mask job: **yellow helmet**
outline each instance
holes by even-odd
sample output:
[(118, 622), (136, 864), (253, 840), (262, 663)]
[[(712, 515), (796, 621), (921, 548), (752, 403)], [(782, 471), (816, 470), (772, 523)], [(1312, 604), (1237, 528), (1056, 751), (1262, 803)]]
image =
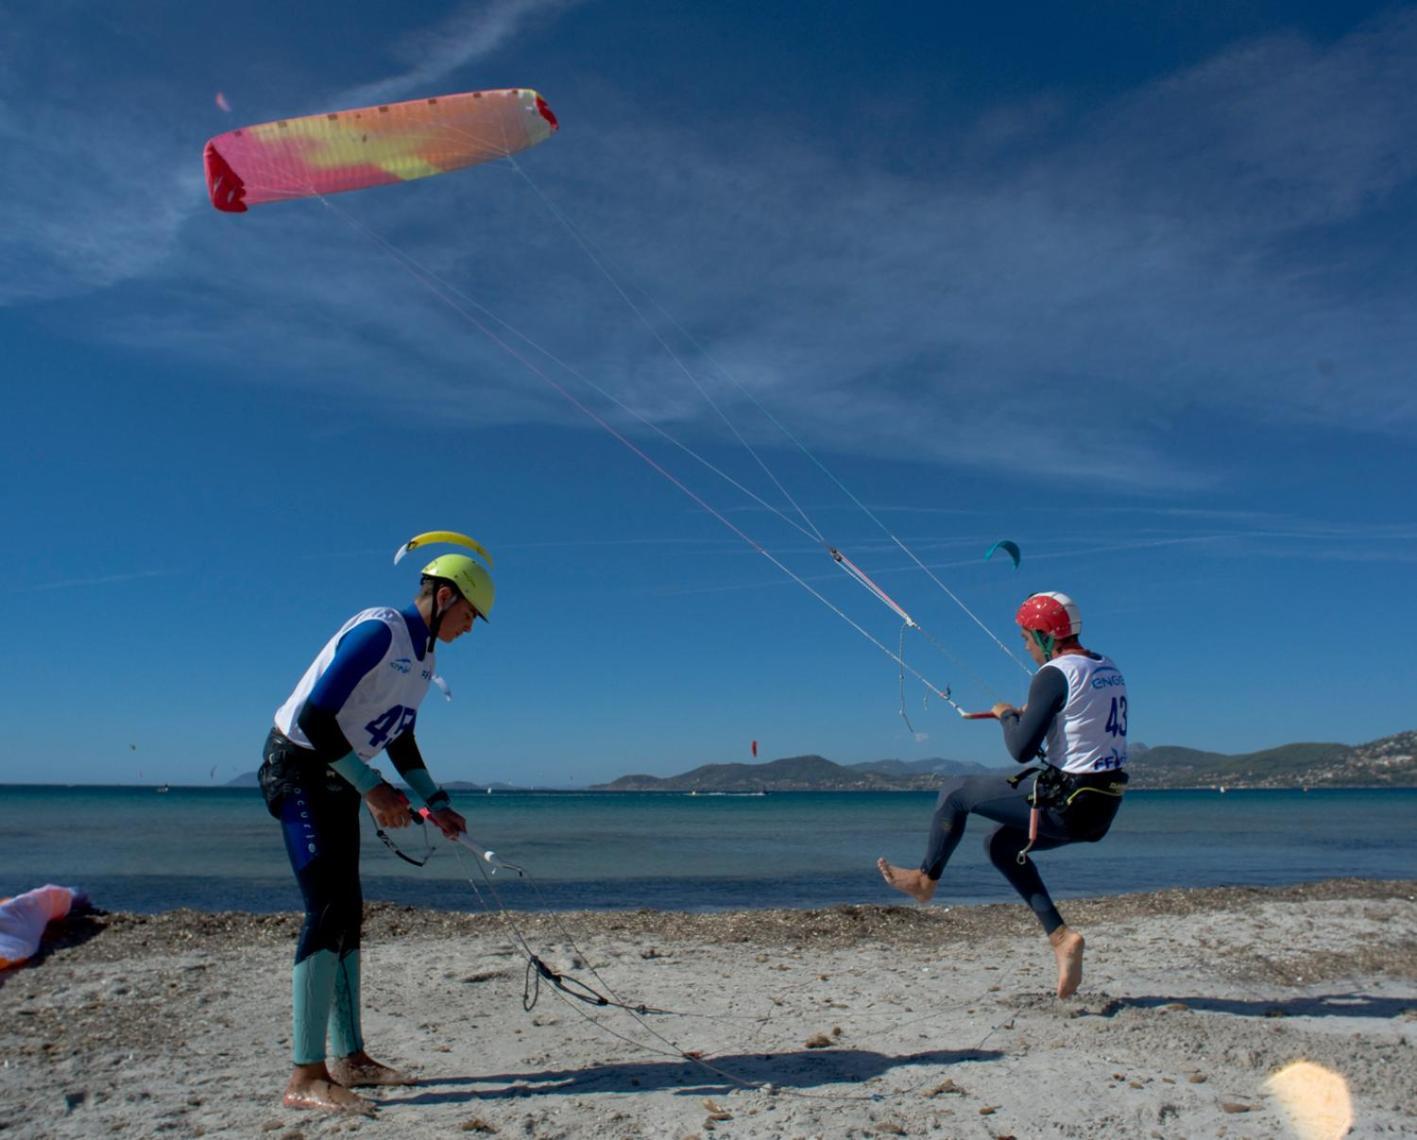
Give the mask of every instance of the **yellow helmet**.
[(489, 620), (495, 597), (495, 587), (489, 571), (471, 557), (459, 554), (446, 554), (438, 557), (423, 568), (422, 577), (439, 579), (451, 583), (470, 604), (477, 615), (485, 621)]

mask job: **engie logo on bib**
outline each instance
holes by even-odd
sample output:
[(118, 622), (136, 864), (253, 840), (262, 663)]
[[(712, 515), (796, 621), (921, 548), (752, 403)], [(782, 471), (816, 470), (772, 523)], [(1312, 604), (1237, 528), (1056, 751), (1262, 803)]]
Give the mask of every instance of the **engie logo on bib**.
[(392, 668), (401, 673), (407, 674), (411, 671), (412, 665), (411, 659), (404, 657), (392, 660), (389, 664)]

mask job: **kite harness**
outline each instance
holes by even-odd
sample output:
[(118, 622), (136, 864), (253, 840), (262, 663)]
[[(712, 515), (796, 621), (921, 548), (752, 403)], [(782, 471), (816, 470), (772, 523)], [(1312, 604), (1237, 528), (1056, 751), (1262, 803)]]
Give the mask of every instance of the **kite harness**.
[(1037, 841), (1040, 817), (1043, 810), (1053, 809), (1062, 814), (1069, 810), (1077, 799), (1085, 793), (1092, 793), (1119, 799), (1123, 796), (1129, 778), (1123, 769), (1097, 773), (1068, 773), (1046, 762), (1040, 765), (1026, 768), (1008, 778), (1008, 783), (1015, 788), (1029, 776), (1034, 776), (1032, 789), (1028, 797), (1030, 809), (1027, 845), (1018, 852), (1017, 862), (1021, 865), (1027, 862), (1029, 852)]

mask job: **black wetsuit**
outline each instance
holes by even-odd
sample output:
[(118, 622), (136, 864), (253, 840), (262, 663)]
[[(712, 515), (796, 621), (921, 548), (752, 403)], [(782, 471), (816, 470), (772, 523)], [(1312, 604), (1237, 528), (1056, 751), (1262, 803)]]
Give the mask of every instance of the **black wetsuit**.
[[(1038, 835), (1029, 848), (1032, 777), (998, 774), (959, 777), (947, 782), (939, 795), (921, 871), (931, 880), (938, 880), (964, 833), (969, 814), (977, 814), (1001, 824), (985, 838), (985, 850), (991, 862), (1030, 907), (1049, 934), (1064, 924), (1031, 858), (1020, 858), (1020, 852), (1049, 850), (1075, 842), (1096, 842), (1105, 836), (1120, 804), (1120, 788), (1126, 784), (1126, 773), (1116, 770), (1072, 777), (1045, 765), (1041, 771)], [(1007, 749), (1017, 762), (1027, 763), (1040, 757), (1049, 728), (1068, 700), (1068, 681), (1058, 669), (1042, 668), (1033, 677), (1024, 714), (1013, 713), (1001, 719)], [(1074, 794), (1084, 788), (1100, 794)]]

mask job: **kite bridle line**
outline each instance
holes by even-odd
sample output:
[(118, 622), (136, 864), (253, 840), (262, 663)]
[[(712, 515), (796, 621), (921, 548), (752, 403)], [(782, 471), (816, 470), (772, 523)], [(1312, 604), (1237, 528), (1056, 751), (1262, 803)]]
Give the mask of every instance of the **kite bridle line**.
[[(608, 998), (574, 977), (551, 969), (531, 948), (529, 943), (511, 918), (509, 911), (498, 896), (492, 877), (499, 870), (511, 871), (516, 878), (524, 880), (541, 894), (539, 887), (523, 867), (500, 858), (494, 851), (482, 847), (464, 830), (452, 840), (471, 852), (488, 889), (493, 895), (499, 915), (511, 931), (528, 962), (527, 984), (524, 990), (523, 1007), (528, 1013), (535, 1004), (540, 980), (544, 978), (569, 997), (595, 1006), (620, 1008), (643, 1015), (674, 1012), (648, 1007), (642, 1003), (631, 1005), (612, 996)], [(572, 946), (573, 950), (604, 986), (602, 980), (559, 922), (563, 935)], [(429, 812), (424, 808), (413, 814), (423, 822), (429, 818)], [(474, 880), (465, 875), (481, 902), (481, 895)], [(460, 862), (464, 857), (459, 850)]]
[[(630, 311), (643, 323), (671, 361), (706, 401), (806, 524), (806, 528), (651, 422), (542, 346), (412, 257), (331, 204), (323, 195), (314, 196), (355, 228), (377, 243), (421, 284), (541, 379), (704, 509), (815, 596), (875, 644), (880, 651), (921, 680), (928, 690), (941, 694), (945, 691), (928, 680), (813, 590), (802, 579), (650, 457), (487, 326), (477, 312), (593, 389), (598, 393), (826, 550), (844, 568), (848, 568), (839, 550), (829, 544), (807, 514), (620, 283), (594, 248), (522, 168), (503, 139), (503, 157), (606, 279)], [(766, 410), (736, 379), (718, 366), (770, 421), (819, 468), (979, 626), (1009, 658), (1029, 672), (979, 618), (813, 454)], [(852, 563), (848, 574), (921, 634), (934, 646), (992, 690), (992, 686), (946, 649)], [(461, 129), (450, 131), (488, 147), (490, 141)], [(688, 334), (669, 317), (684, 336)]]
[[(756, 397), (750, 388), (740, 382), (734, 374), (717, 360), (676, 318), (651, 298), (650, 302), (696, 350), (711, 364), (788, 440), (810, 461), (908, 557), (942, 591), (1012, 660), (1027, 674), (1033, 673), (984, 622), (916, 554), (912, 549), (889, 528), (865, 503)], [(524, 178), (528, 178), (513, 161)], [(570, 224), (563, 217), (563, 224)]]
[[(884, 1093), (854, 1094), (808, 1093), (737, 1075), (705, 1059), (703, 1051), (685, 1049), (645, 1020), (652, 1014), (732, 1023), (750, 1021), (764, 1026), (772, 1015), (747, 1017), (676, 1010), (623, 1000), (602, 976), (566, 926), (549, 905), (537, 881), (525, 868), (505, 860), (480, 844), (464, 831), (453, 840), (471, 854), (493, 903), (489, 906), (476, 881), (464, 870), (462, 874), (484, 911), (495, 911), (527, 962), (522, 999), (523, 1011), (530, 1012), (538, 1001), (542, 979), (551, 983), (553, 994), (599, 1031), (643, 1052), (691, 1063), (740, 1088), (815, 1100), (842, 1101), (882, 1101)], [(570, 975), (553, 969), (535, 952), (501, 898), (493, 878), (498, 870), (508, 870), (535, 890), (545, 914), (551, 917), (562, 939), (606, 993)], [(611, 1027), (587, 1011), (586, 1007), (623, 1011), (644, 1031), (663, 1043), (663, 1047), (648, 1044)], [(431, 842), (426, 856), (418, 862), (402, 851), (380, 826), (375, 833), (396, 856), (418, 867), (427, 864), (433, 852)], [(413, 813), (428, 839), (427, 824), (430, 812), (425, 807)], [(922, 1081), (889, 1094), (905, 1095), (928, 1082)], [(979, 1049), (997, 1029), (995, 1025), (974, 1049)], [(467, 857), (458, 849), (459, 864), (465, 864)], [(928, 1020), (931, 1013), (906, 1024)]]
[[(527, 1013), (536, 1005), (541, 979), (552, 982), (552, 993), (597, 1030), (643, 1052), (695, 1065), (728, 1083), (742, 1088), (811, 1100), (862, 1102), (880, 1102), (888, 1096), (906, 1095), (929, 1083), (926, 1079), (902, 1089), (860, 1094), (812, 1093), (742, 1077), (706, 1059), (702, 1051), (686, 1049), (649, 1023), (647, 1016), (658, 1015), (734, 1023), (749, 1020), (762, 1026), (771, 1016), (746, 1018), (660, 1008), (621, 999), (593, 964), (564, 923), (549, 906), (535, 878), (521, 866), (507, 862), (463, 833), (454, 840), (470, 853), (494, 905), (488, 906), (476, 881), (464, 869), (464, 877), (484, 911), (495, 911), (527, 962), (522, 1004)], [(550, 916), (562, 939), (603, 990), (603, 994), (577, 978), (551, 969), (534, 951), (499, 894), (492, 877), (499, 868), (509, 870), (535, 890), (545, 915)], [(616, 1029), (591, 1014), (591, 1009), (620, 1010), (662, 1045), (648, 1044)], [(974, 1049), (978, 1050), (1001, 1027), (996, 1024)], [(977, 997), (951, 1005), (959, 1009), (978, 1001)], [(905, 1024), (920, 1023), (936, 1015), (928, 1014)], [(468, 856), (458, 849), (459, 864), (465, 864)]]
[[(609, 996), (603, 995), (579, 980), (550, 969), (534, 951), (502, 900), (486, 867), (497, 869), (479, 845), (460, 834), (457, 841), (476, 856), (474, 861), (494, 902), (497, 914), (528, 962), (522, 1004), (528, 1013), (536, 1003), (542, 977), (553, 983), (552, 993), (598, 1030), (642, 1051), (693, 1064), (736, 1086), (747, 1089), (766, 1090), (815, 1099), (844, 1100), (881, 1100), (881, 1094), (810, 1094), (780, 1089), (767, 1083), (740, 1077), (704, 1059), (701, 1052), (684, 1049), (645, 1020), (649, 1015), (690, 1016), (717, 1018), (712, 1015), (692, 1014), (623, 1001), (602, 977), (554, 911), (547, 910), (567, 944)], [(584, 1006), (622, 1010), (643, 1030), (662, 1043), (662, 1047), (645, 1043), (617, 1030), (591, 1015)], [(523, 868), (516, 868), (517, 874), (536, 890), (544, 905), (545, 901), (535, 880)], [(478, 885), (469, 875), (464, 875), (485, 908)], [(466, 859), (462, 851), (457, 851), (460, 862)]]
[[(836, 558), (840, 552), (828, 543), (821, 531), (812, 521), (802, 506), (772, 470), (696, 375), (616, 277), (607, 262), (581, 233), (568, 217), (531, 178), (515, 157), (516, 152), (539, 141), (550, 134), (544, 124), (537, 123), (541, 130), (539, 135), (519, 130), (513, 132), (511, 120), (495, 117), (488, 120), (492, 130), (475, 130), (466, 125), (454, 125), (450, 120), (434, 120), (430, 129), (477, 144), (466, 161), (487, 161), (493, 156), (502, 158), (543, 204), (600, 273), (610, 284), (621, 300), (650, 332), (677, 369), (699, 394), (749, 454), (776, 489), (806, 525), (805, 529), (793, 520), (794, 527), (812, 538)], [(610, 426), (606, 421), (572, 396), (466, 308), (452, 304), (451, 297), (457, 291), (401, 250), (394, 254), (401, 264), (422, 284), (445, 302), (449, 304), (492, 341), (534, 373), (550, 383), (575, 406), (687, 494), (701, 507), (716, 517), (747, 542), (751, 548), (768, 557), (793, 580), (806, 587), (805, 580), (788, 570), (781, 561), (769, 555), (762, 545), (727, 522), (722, 513), (714, 510), (700, 497)], [(793, 435), (768, 411), (756, 397), (712, 359), (678, 322), (668, 317), (674, 327), (693, 344), (709, 363), (716, 367), (800, 450), (806, 455), (862, 510), (879, 526), (894, 543), (908, 554), (917, 565), (980, 627), (989, 632), (976, 615), (926, 567), (924, 563), (896, 536), (853, 494)], [(328, 208), (333, 208), (327, 195), (331, 191), (348, 187), (334, 184), (327, 188), (312, 177), (303, 182), (298, 175), (292, 181), (299, 183), (288, 187), (271, 185), (265, 188), (276, 196), (313, 196)], [(927, 688), (938, 693), (943, 691), (912, 668), (904, 665), (903, 655), (893, 653), (854, 622), (845, 620), (873, 642), (882, 653), (896, 660), (898, 665), (920, 678)], [(865, 576), (852, 574), (859, 583), (916, 629), (923, 630)], [(549, 131), (553, 131), (558, 127), (555, 119), (537, 93), (511, 89), (510, 95), (535, 96), (535, 110), (550, 124)], [(216, 185), (209, 185), (214, 205), (224, 209)], [(515, 334), (555, 361), (546, 350), (520, 333)], [(993, 642), (1012, 658), (1006, 646), (995, 637)], [(395, 251), (390, 243), (377, 239), (390, 253)], [(788, 518), (783, 512), (764, 503), (781, 518)], [(668, 318), (664, 309), (650, 298), (650, 303)], [(353, 219), (342, 211), (336, 211), (353, 225)], [(252, 197), (253, 202), (273, 199), (269, 197)], [(765, 503), (759, 497), (749, 493), (754, 502)], [(840, 616), (845, 617), (841, 610), (827, 603)], [(509, 330), (510, 326), (496, 318), (492, 318)], [(210, 184), (212, 172), (209, 163), (208, 180)], [(821, 601), (821, 596), (807, 587)], [(230, 208), (245, 209), (240, 205)], [(337, 118), (331, 114), (325, 118)], [(492, 316), (486, 309), (483, 313)], [(617, 405), (624, 407), (617, 399)]]
[[(585, 379), (534, 341), (378, 234), (360, 224), (321, 195), (316, 199), (377, 245), (436, 298), (474, 326), (491, 341), (545, 383), (694, 502), (782, 572), (933, 693), (943, 697), (948, 690), (929, 679), (842, 610), (785, 563), (627, 437), (623, 433), (488, 325), (489, 320), (579, 379)], [(787, 517), (749, 492), (750, 496), (780, 517)], [(686, 454), (696, 454), (685, 445), (677, 444)], [(797, 526), (798, 531), (814, 539), (813, 535)], [(603, 388), (591, 385), (598, 393), (605, 395)], [(611, 398), (622, 410), (625, 405)], [(656, 428), (657, 434), (673, 439)], [(929, 639), (939, 649), (939, 640)], [(880, 598), (884, 593), (872, 590)], [(886, 603), (895, 611), (895, 603)], [(924, 635), (923, 627), (914, 626)]]
[[(512, 155), (508, 153), (506, 160), (609, 283), (679, 370), (702, 396), (819, 538), (833, 558), (840, 562), (839, 551), (826, 542), (801, 506), (790, 494), (709, 394), (683, 360), (628, 294), (599, 253), (559, 207), (555, 205)], [(896, 535), (809, 449), (759, 401), (755, 395), (709, 353), (702, 344), (654, 299), (647, 296), (649, 303), (780, 432), (829, 479), (898, 547), (982, 630), (1003, 653), (1027, 674), (1033, 673), (984, 622)], [(898, 608), (863, 575), (859, 580), (892, 609)], [(914, 628), (922, 629), (901, 611), (897, 610)]]

